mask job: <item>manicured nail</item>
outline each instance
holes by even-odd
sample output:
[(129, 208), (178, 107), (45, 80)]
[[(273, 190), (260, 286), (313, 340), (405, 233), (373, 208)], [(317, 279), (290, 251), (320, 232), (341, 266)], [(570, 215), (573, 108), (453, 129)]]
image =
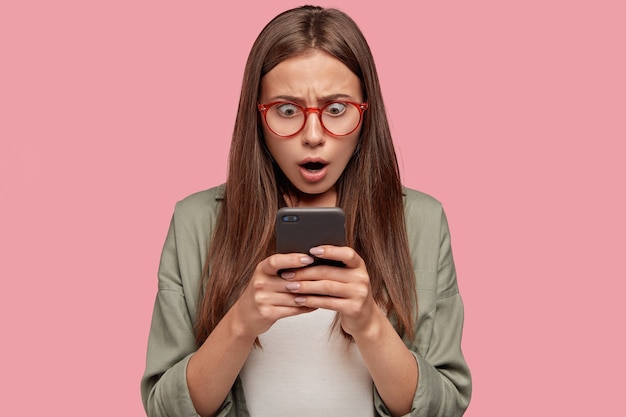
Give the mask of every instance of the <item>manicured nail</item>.
[(321, 247), (313, 247), (315, 248), (311, 248), (309, 252), (313, 255), (321, 255), (324, 253), (324, 249)]
[(295, 273), (291, 271), (281, 272), (281, 278), (286, 279), (292, 279), (295, 277)]
[(289, 290), (298, 290), (300, 287), (300, 283), (296, 282), (292, 282), (288, 284), (287, 283), (286, 288)]
[(312, 264), (314, 262), (313, 258), (309, 257), (310, 256), (305, 256), (301, 258), (300, 259), (301, 263), (305, 264), (306, 265)]
[(295, 297), (294, 301), (299, 304), (303, 304), (306, 300), (306, 298), (304, 297)]

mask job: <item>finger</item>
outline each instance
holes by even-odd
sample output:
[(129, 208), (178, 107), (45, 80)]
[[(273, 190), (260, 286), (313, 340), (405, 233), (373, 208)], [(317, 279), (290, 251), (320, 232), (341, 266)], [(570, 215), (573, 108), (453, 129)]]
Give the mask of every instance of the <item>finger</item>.
[(291, 281), (334, 281), (344, 283), (365, 283), (369, 285), (369, 277), (366, 269), (364, 263), (361, 263), (358, 268), (341, 267), (326, 265), (317, 265), (290, 271), (281, 275), (285, 279)]
[(286, 289), (290, 292), (297, 295), (317, 295), (331, 297), (339, 299), (344, 299), (365, 300), (370, 294), (369, 285), (354, 283), (348, 283), (329, 280), (316, 281), (312, 280), (306, 281), (294, 281), (290, 282), (286, 285)]
[(296, 303), (297, 306), (293, 307), (282, 307), (280, 313), (280, 318), (284, 318), (312, 312), (319, 308), (305, 306)]
[(342, 312), (345, 308), (347, 300), (339, 298), (324, 296), (316, 295), (305, 294), (297, 296), (293, 300), (299, 305), (304, 308), (305, 307), (317, 309), (321, 308), (338, 312)]
[(311, 248), (309, 252), (313, 255), (319, 258), (339, 261), (343, 262), (346, 267), (351, 268), (358, 268), (363, 262), (362, 258), (351, 247), (345, 246), (342, 247), (329, 245), (323, 245)]
[(354, 281), (351, 271), (341, 267), (326, 265), (317, 265), (311, 267), (291, 270), (289, 271), (281, 272), (280, 276), (287, 281), (323, 281), (325, 280), (341, 282), (345, 283)]
[(294, 281), (290, 282), (286, 285), (286, 289), (291, 293), (300, 295), (301, 294), (314, 295), (329, 296), (339, 298), (350, 298), (350, 285), (330, 280), (317, 281), (309, 280), (305, 281)]
[(275, 254), (268, 257), (259, 264), (260, 271), (265, 274), (274, 276), (278, 275), (278, 271), (299, 268), (309, 265), (315, 260), (312, 257), (306, 254), (290, 253), (292, 254)]
[(275, 298), (271, 304), (271, 308), (278, 310), (284, 310), (286, 311), (295, 308), (303, 308), (302, 304), (297, 302), (295, 298), (299, 296), (298, 294), (284, 293), (277, 293)]
[(316, 310), (318, 308), (303, 305), (296, 302), (292, 300), (291, 303), (294, 306), (273, 306), (270, 310), (266, 310), (260, 315), (270, 322), (273, 323), (283, 318), (290, 317), (302, 314), (309, 313)]
[[(309, 311), (315, 308), (307, 306), (303, 306), (295, 301), (297, 294), (292, 294), (283, 288), (282, 292), (278, 291), (274, 292), (270, 292), (266, 291), (253, 295), (254, 309), (258, 317), (262, 317), (273, 322), (281, 318), (298, 314)], [(302, 311), (303, 307), (306, 311)]]

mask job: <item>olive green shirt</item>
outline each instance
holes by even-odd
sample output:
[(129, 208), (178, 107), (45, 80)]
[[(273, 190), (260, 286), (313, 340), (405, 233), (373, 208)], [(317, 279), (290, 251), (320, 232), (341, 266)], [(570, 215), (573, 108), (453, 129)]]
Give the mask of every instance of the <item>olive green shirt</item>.
[[(409, 245), (417, 281), (418, 301), (418, 317), (414, 340), (404, 340), (418, 362), (419, 378), (410, 415), (416, 417), (437, 416), (446, 417), (461, 416), (468, 405), (471, 394), (471, 376), (461, 350), (461, 341), (463, 322), (463, 305), (458, 289), (447, 221), (440, 203), (428, 195), (405, 188), (404, 201)], [(197, 349), (193, 328), (195, 322), (202, 272), (223, 194), (223, 185), (190, 196), (177, 203), (162, 253), (158, 276), (158, 288), (150, 331), (145, 372), (141, 382), (142, 398), (148, 417), (198, 417), (191, 400), (186, 381), (186, 368), (190, 357)], [(218, 412), (218, 416), (248, 416), (241, 382), (239, 377)], [(374, 402), (377, 415), (390, 416), (389, 412), (376, 391)]]

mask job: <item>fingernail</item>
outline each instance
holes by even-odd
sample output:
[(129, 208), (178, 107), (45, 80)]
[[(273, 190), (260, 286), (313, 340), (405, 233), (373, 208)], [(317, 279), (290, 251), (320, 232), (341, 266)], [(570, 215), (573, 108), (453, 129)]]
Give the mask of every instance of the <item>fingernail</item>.
[(301, 263), (305, 264), (306, 265), (312, 264), (314, 262), (313, 258), (309, 257), (310, 256), (305, 256), (301, 258), (300, 259)]
[(313, 255), (321, 255), (324, 253), (324, 249), (320, 247), (315, 247), (313, 248), (312, 248), (308, 251)]
[(289, 290), (296, 290), (300, 288), (300, 283), (296, 282), (292, 282), (288, 284), (287, 283), (286, 288)]
[(294, 301), (299, 304), (303, 304), (306, 300), (306, 298), (304, 297), (295, 297)]
[(295, 273), (290, 271), (288, 272), (282, 272), (281, 274), (281, 278), (286, 279), (291, 279), (295, 277)]

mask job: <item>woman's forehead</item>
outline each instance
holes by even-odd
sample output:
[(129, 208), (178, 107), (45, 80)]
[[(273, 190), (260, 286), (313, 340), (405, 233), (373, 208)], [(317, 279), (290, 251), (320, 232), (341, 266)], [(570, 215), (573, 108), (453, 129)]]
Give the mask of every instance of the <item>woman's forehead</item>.
[(287, 59), (278, 64), (261, 79), (261, 96), (263, 101), (278, 99), (293, 98), (316, 101), (338, 96), (342, 96), (356, 100), (361, 100), (361, 83), (357, 76), (343, 63), (328, 53), (318, 50), (311, 51)]

